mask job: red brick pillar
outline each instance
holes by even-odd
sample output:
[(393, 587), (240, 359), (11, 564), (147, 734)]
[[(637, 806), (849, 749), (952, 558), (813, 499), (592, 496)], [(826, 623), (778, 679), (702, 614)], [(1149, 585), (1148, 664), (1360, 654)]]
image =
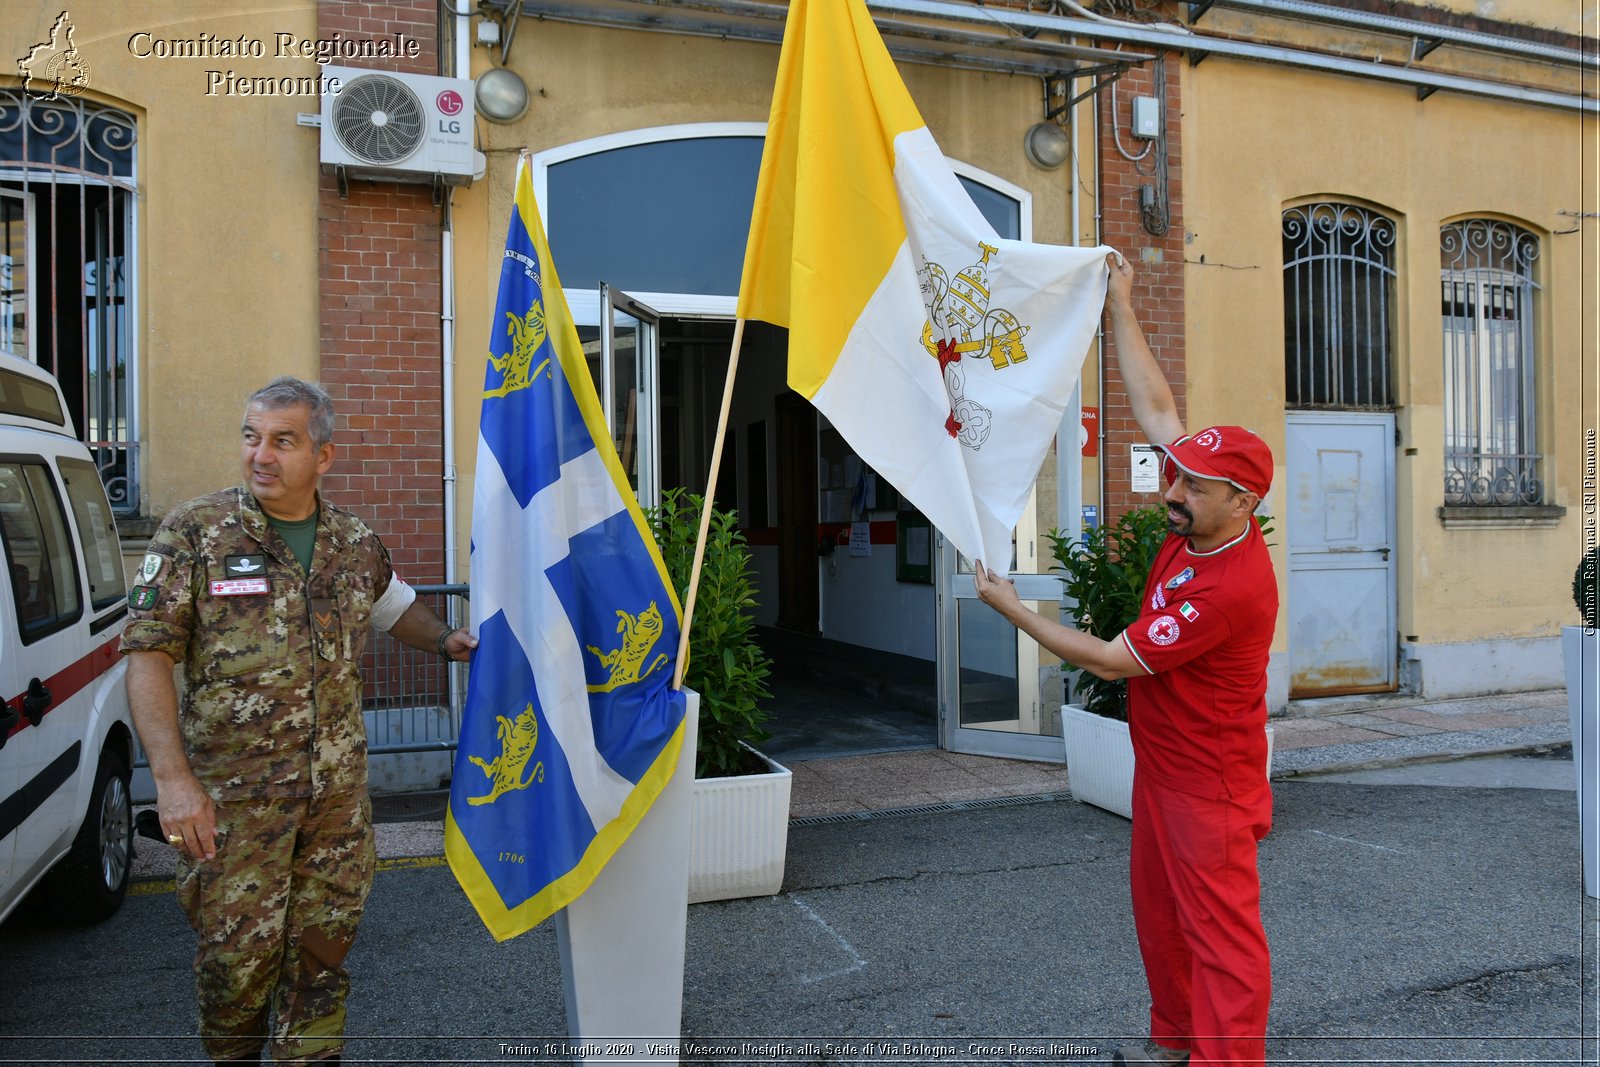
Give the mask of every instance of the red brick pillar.
[[(360, 515), (383, 537), (399, 574), (413, 584), (443, 581), (443, 472), (441, 216), (429, 185), (351, 179), (347, 198), (340, 198), (333, 175), (321, 175), (319, 215), (320, 377), (340, 412), (336, 463), (321, 485), (329, 500)], [(416, 58), (340, 60), (345, 65), (437, 75), (437, 0), (384, 4), (320, 0), (317, 36), (355, 41), (391, 39), (398, 33), (419, 42)]]
[[(1134, 308), (1152, 348), (1171, 385), (1182, 417), (1185, 411), (1184, 231), (1182, 210), (1180, 77), (1185, 61), (1171, 53), (1165, 57), (1166, 93), (1163, 117), (1166, 146), (1167, 230), (1155, 236), (1144, 227), (1140, 204), (1141, 186), (1161, 187), (1154, 148), (1139, 162), (1130, 161), (1119, 151), (1113, 131), (1111, 90), (1101, 90), (1099, 113), (1100, 179), (1103, 241), (1126, 255), (1135, 268)], [(1106, 333), (1106, 372), (1100, 412), (1105, 434), (1101, 460), (1105, 481), (1102, 521), (1109, 522), (1131, 507), (1158, 502), (1158, 494), (1134, 494), (1130, 487), (1130, 446), (1146, 440), (1134, 419), (1116, 364), (1114, 343), (1108, 326)], [(1117, 82), (1115, 98), (1122, 147), (1135, 156), (1150, 142), (1132, 137), (1129, 131), (1133, 97), (1157, 95), (1154, 64), (1131, 69)]]

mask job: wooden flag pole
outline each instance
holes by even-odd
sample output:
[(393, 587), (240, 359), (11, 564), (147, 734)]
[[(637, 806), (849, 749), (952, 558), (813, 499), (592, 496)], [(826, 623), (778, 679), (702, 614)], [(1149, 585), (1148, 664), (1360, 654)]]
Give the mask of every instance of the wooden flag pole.
[(692, 567), (683, 608), (683, 617), (672, 688), (679, 691), (682, 687), (697, 591), (714, 503), (715, 488), (720, 467), (737, 367), (741, 350), (745, 319), (738, 318), (735, 325), (715, 439), (712, 454)]

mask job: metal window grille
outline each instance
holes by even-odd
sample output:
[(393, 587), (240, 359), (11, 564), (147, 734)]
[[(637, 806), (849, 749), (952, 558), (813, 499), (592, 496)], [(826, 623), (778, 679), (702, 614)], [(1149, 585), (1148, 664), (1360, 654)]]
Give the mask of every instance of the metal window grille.
[(1381, 410), (1393, 408), (1391, 296), (1396, 227), (1387, 217), (1349, 204), (1319, 203), (1286, 209), (1282, 219), (1284, 266), (1286, 397), (1288, 407)]
[(1537, 286), (1531, 274), (1540, 249), (1534, 234), (1498, 220), (1470, 219), (1441, 227), (1445, 482), (1445, 505), (1466, 506), (1520, 506), (1541, 504), (1543, 493), (1537, 437), (1533, 303)]
[(93, 453), (114, 510), (121, 515), (136, 514), (139, 508), (133, 310), (135, 223), (137, 126), (131, 114), (71, 97), (48, 99), (14, 88), (0, 88), (0, 213), (3, 217), (0, 280), (0, 348), (47, 368), (60, 380), (75, 425)]

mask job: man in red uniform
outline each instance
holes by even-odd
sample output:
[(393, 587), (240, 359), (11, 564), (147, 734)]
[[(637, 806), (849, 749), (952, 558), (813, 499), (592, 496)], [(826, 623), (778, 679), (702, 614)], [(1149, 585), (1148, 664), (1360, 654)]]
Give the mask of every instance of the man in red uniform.
[(1238, 426), (1218, 426), (1187, 436), (1171, 392), (1131, 309), (1132, 270), (1120, 256), (1111, 256), (1107, 302), (1119, 365), (1133, 411), (1145, 435), (1165, 452), (1169, 533), (1147, 580), (1141, 616), (1116, 639), (1104, 642), (1022, 606), (1011, 583), (975, 564), (978, 596), (1052, 652), (1102, 678), (1129, 678), (1130, 729), (1136, 756), (1130, 872), (1134, 918), (1152, 1000), (1150, 1044), (1120, 1049), (1112, 1062), (1168, 1064), (1262, 1063), (1271, 984), (1268, 947), (1260, 916), (1256, 844), (1271, 826), (1271, 794), (1266, 775), (1266, 672), (1278, 604), (1276, 576), (1253, 513), (1272, 483), (1273, 459), (1264, 441)]

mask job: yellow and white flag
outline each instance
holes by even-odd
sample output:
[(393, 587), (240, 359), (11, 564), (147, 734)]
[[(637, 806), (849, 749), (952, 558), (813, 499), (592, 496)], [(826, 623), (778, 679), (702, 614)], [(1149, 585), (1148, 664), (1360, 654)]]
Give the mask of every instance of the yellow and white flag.
[(737, 315), (789, 328), (788, 383), (821, 411), (858, 454), (930, 519), (964, 554), (1000, 571), (1011, 563), (1010, 537), (1063, 415), (1104, 303), (1107, 249), (1041, 245), (999, 238), (962, 188), (922, 120), (862, 0), (791, 0), (743, 271)]

